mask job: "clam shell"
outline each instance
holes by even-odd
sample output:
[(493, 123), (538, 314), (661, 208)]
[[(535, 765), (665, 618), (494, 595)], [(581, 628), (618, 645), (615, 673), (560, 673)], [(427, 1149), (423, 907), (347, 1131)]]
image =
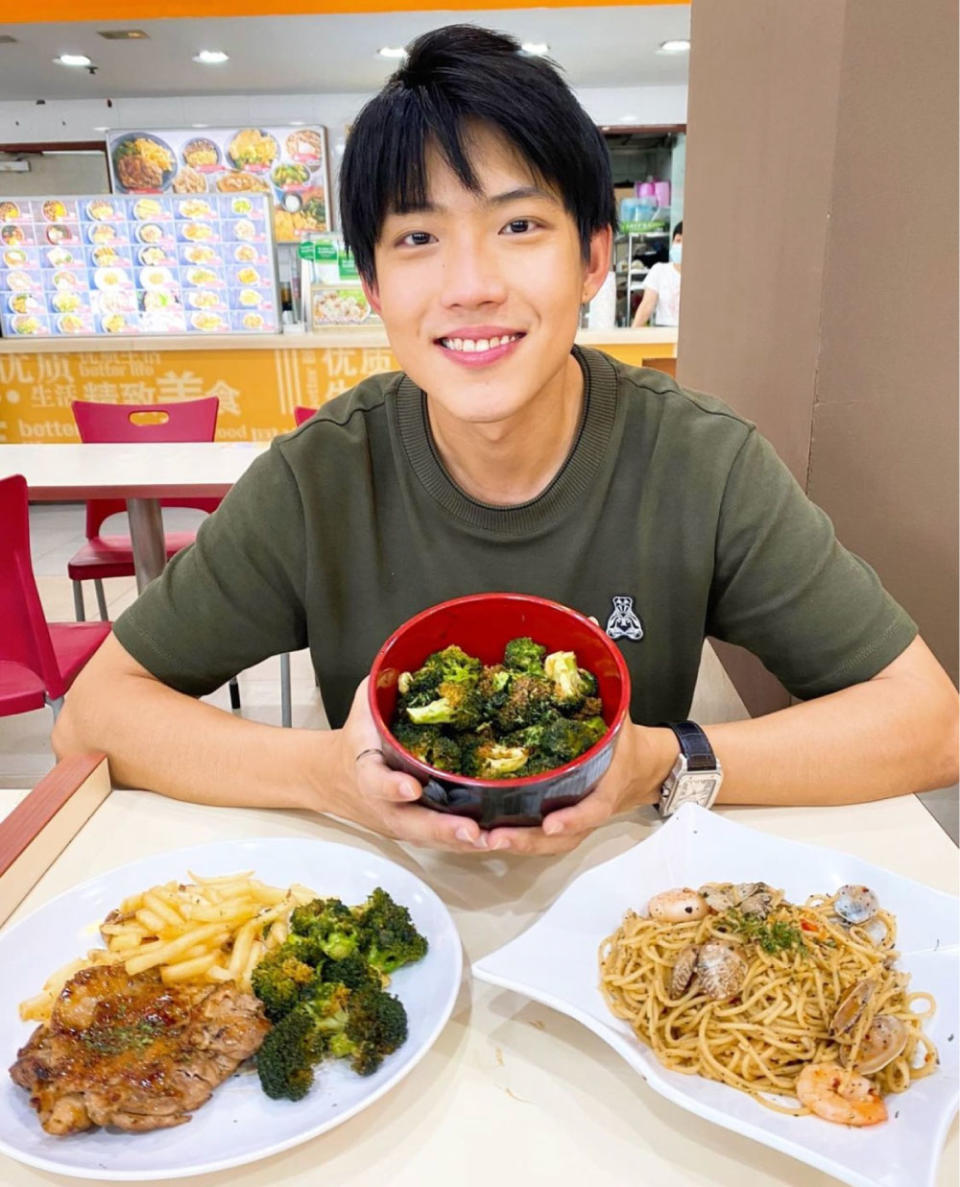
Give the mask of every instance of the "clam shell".
[(705, 995), (714, 1000), (722, 1000), (735, 996), (743, 986), (748, 968), (747, 963), (737, 950), (728, 945), (718, 941), (711, 941), (701, 946), (696, 965), (696, 971)]
[(853, 925), (863, 924), (874, 916), (879, 908), (879, 903), (876, 895), (869, 887), (862, 885), (846, 884), (838, 890), (833, 903), (833, 909), (837, 916), (847, 923)]
[(873, 994), (877, 986), (876, 981), (866, 978), (857, 982), (840, 1001), (830, 1025), (830, 1031), (833, 1035), (838, 1036), (846, 1033), (853, 1028)]
[(862, 1074), (873, 1074), (886, 1066), (901, 1054), (906, 1045), (908, 1036), (907, 1028), (901, 1020), (895, 1016), (882, 1014), (875, 1017), (864, 1037), (855, 1069)]
[(673, 967), (669, 984), (669, 993), (672, 1000), (681, 997), (690, 984), (696, 969), (699, 950), (698, 945), (687, 945), (680, 953)]

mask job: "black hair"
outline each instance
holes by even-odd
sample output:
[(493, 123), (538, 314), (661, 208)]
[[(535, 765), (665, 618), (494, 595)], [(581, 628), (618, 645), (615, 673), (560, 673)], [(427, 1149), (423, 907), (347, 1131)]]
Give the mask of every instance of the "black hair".
[(671, 240), (675, 238), (683, 233), (683, 222), (681, 219), (676, 225), (673, 230)]
[(362, 277), (375, 280), (374, 250), (387, 213), (419, 209), (427, 202), (426, 150), (435, 146), (465, 187), (476, 193), (480, 188), (465, 145), (473, 121), (500, 133), (528, 165), (535, 177), (555, 191), (576, 223), (584, 255), (587, 259), (592, 235), (607, 226), (617, 227), (610, 160), (603, 136), (584, 111), (552, 62), (545, 58), (525, 55), (512, 37), (470, 25), (450, 25), (424, 34), (409, 45), (407, 58), (377, 96), (363, 107), (348, 138), (340, 176), (341, 229)]

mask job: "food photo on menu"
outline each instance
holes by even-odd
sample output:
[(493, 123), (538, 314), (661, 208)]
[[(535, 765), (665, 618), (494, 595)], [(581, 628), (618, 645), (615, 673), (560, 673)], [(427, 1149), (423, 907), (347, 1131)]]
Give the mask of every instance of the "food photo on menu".
[(199, 135), (196, 130), (116, 131), (108, 134), (108, 160), (115, 189), (121, 193), (167, 193), (186, 195), (262, 193), (267, 196), (272, 206), (275, 242), (296, 243), (307, 234), (330, 230), (329, 196), (330, 184), (326, 129), (320, 126), (209, 128)]
[[(0, 323), (4, 334), (12, 337), (275, 332), (280, 327), (269, 197), (261, 193), (179, 195), (172, 192), (148, 196), (134, 192), (103, 196), (0, 200), (0, 212), (6, 220), (0, 228)], [(153, 161), (163, 149), (151, 139), (140, 138)], [(133, 138), (119, 160), (132, 160), (138, 140)], [(151, 173), (133, 170), (127, 179)]]

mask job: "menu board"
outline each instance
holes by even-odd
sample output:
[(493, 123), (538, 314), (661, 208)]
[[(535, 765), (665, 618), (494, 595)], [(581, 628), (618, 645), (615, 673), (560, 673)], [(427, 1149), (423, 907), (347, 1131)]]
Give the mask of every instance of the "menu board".
[(0, 199), (0, 321), (5, 336), (55, 336), (277, 332), (279, 319), (268, 196), (260, 193), (182, 196), (105, 195)]
[(106, 137), (113, 190), (119, 193), (154, 194), (228, 194), (260, 192), (269, 196), (273, 209), (275, 242), (296, 243), (306, 235), (330, 229), (328, 199), (330, 191), (326, 129), (321, 126), (259, 127), (192, 129), (150, 131), (113, 131)]

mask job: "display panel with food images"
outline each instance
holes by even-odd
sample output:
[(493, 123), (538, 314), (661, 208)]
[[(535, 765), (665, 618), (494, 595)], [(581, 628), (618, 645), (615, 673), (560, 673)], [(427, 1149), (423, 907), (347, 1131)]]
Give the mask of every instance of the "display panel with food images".
[[(127, 195), (35, 199), (23, 204), (4, 199), (4, 210), (30, 216), (3, 225), (15, 232), (0, 247), (0, 325), (5, 333), (19, 336), (148, 333), (264, 333), (278, 330), (279, 317), (267, 195), (251, 192), (238, 197), (212, 195), (182, 198)], [(79, 215), (77, 224), (48, 221), (65, 213)], [(68, 227), (70, 234), (49, 242), (49, 232)], [(12, 306), (6, 296), (24, 298)]]
[[(249, 126), (205, 129), (201, 135), (192, 129), (160, 129), (156, 131), (117, 131), (108, 135), (108, 157), (114, 188), (120, 192), (169, 194), (189, 198), (227, 198), (259, 193), (269, 195), (275, 242), (295, 243), (308, 234), (330, 230), (328, 198), (330, 187), (326, 129), (320, 126)], [(232, 217), (248, 217), (249, 207), (241, 205), (229, 212)]]

